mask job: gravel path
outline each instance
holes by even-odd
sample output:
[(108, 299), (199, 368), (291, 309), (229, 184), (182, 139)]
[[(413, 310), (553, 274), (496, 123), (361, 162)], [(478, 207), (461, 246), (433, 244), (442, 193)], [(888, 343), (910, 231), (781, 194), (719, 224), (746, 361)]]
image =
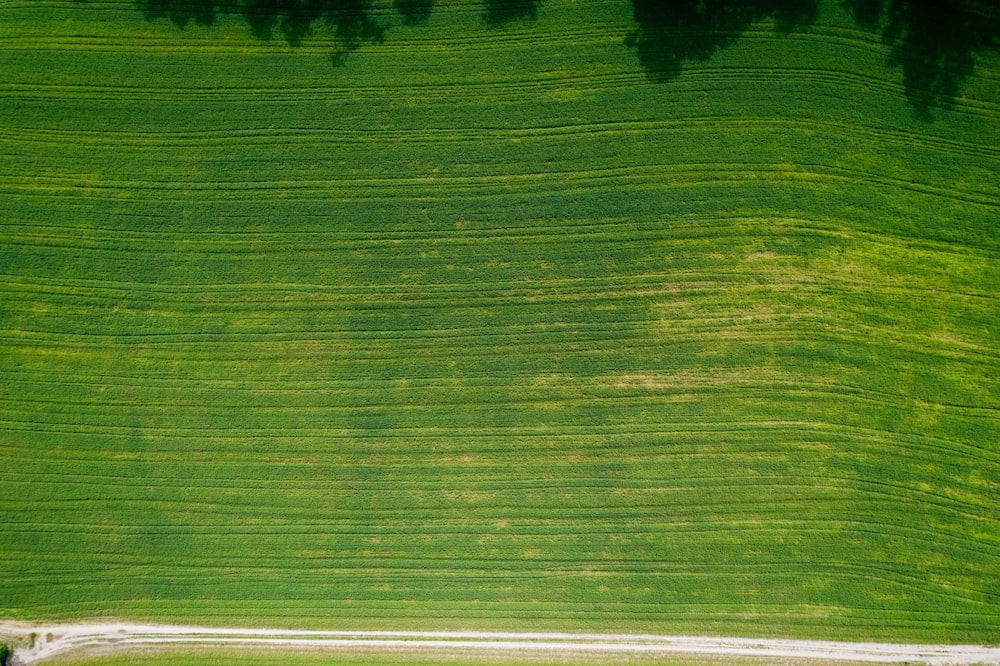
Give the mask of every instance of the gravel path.
[(318, 631), (216, 628), (189, 626), (121, 623), (39, 625), (8, 622), (0, 624), (0, 636), (35, 636), (33, 645), (15, 650), (16, 663), (27, 665), (38, 663), (57, 655), (85, 647), (120, 648), (137, 646), (191, 644), (239, 646), (261, 645), (318, 648), (389, 648), (400, 650), (460, 649), (483, 653), (554, 652), (569, 654), (576, 652), (594, 654), (691, 654), (824, 659), (879, 663), (905, 662), (939, 665), (991, 664), (1000, 666), (1000, 648), (965, 645), (930, 645), (710, 637), (610, 634), (380, 631)]

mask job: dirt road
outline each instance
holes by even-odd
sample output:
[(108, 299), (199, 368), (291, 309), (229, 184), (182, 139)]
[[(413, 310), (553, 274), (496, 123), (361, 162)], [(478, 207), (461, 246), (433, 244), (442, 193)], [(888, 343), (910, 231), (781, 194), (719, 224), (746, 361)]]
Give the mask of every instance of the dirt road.
[(0, 637), (23, 637), (31, 646), (18, 648), (14, 654), (19, 663), (27, 665), (43, 662), (51, 657), (83, 648), (121, 649), (139, 646), (196, 644), (204, 645), (300, 647), (313, 649), (362, 648), (423, 651), (453, 649), (485, 654), (545, 653), (632, 654), (692, 654), (836, 660), (879, 663), (907, 662), (939, 665), (1000, 664), (1000, 648), (965, 645), (928, 645), (741, 638), (611, 634), (379, 631), (317, 631), (218, 628), (189, 626), (119, 623), (31, 625), (24, 623), (0, 622)]

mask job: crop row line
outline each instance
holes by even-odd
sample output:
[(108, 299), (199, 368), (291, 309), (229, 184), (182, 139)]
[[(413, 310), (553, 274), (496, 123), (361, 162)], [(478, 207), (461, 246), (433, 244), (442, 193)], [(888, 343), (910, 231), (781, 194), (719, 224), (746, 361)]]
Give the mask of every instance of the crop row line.
[[(498, 388), (533, 380), (520, 373), (489, 373), (472, 376), (464, 375), (457, 381), (436, 375), (406, 376), (404, 385), (397, 379), (357, 377), (302, 382), (286, 378), (263, 380), (255, 376), (253, 381), (228, 379), (113, 375), (117, 382), (107, 382), (109, 376), (94, 376), (61, 371), (48, 373), (52, 378), (40, 378), (37, 372), (0, 371), (0, 377), (15, 378), (10, 386), (81, 387), (99, 389), (101, 393), (88, 400), (67, 401), (61, 390), (59, 400), (48, 400), (20, 390), (18, 396), (8, 396), (9, 404), (20, 402), (110, 407), (136, 406), (136, 402), (108, 397), (115, 390), (169, 392), (170, 399), (167, 403), (143, 402), (144, 406), (166, 405), (217, 409), (246, 407), (283, 408), (369, 407), (408, 404), (409, 396), (419, 392), (461, 393), (464, 397), (485, 390), (496, 400)], [(884, 404), (911, 405), (914, 396), (835, 380), (817, 381), (798, 376), (795, 369), (768, 370), (752, 369), (746, 377), (742, 368), (722, 368), (699, 373), (660, 371), (637, 375), (632, 383), (618, 376), (559, 373), (547, 375), (544, 384), (524, 386), (520, 389), (549, 394), (607, 391), (645, 397), (659, 393), (671, 395), (679, 391), (696, 394), (723, 388), (737, 390), (766, 387), (768, 391), (846, 396)], [(261, 404), (262, 399), (286, 395), (301, 398), (313, 394), (334, 398), (340, 396), (357, 396), (359, 391), (379, 390), (378, 403), (368, 398), (363, 402), (351, 404)], [(996, 412), (1000, 407), (943, 401), (924, 396), (919, 401), (929, 406), (976, 412)], [(175, 401), (174, 391), (197, 388), (198, 401), (187, 403)], [(244, 401), (220, 400), (211, 394), (244, 396)], [(404, 398), (392, 401), (387, 398), (393, 393), (403, 394)]]
[[(495, 391), (474, 392), (465, 387), (450, 389), (456, 396), (449, 400), (438, 397), (432, 400), (411, 390), (393, 401), (383, 394), (374, 399), (370, 395), (359, 399), (353, 391), (343, 391), (358, 400), (350, 403), (333, 402), (332, 396), (322, 404), (263, 404), (259, 402), (206, 400), (205, 396), (190, 402), (170, 396), (160, 402), (147, 399), (140, 402), (96, 396), (91, 400), (32, 397), (20, 394), (5, 396), (4, 414), (14, 415), (34, 406), (61, 406), (59, 412), (48, 410), (46, 414), (69, 412), (80, 418), (111, 413), (117, 408), (142, 408), (146, 414), (195, 409), (201, 415), (215, 414), (221, 416), (240, 409), (252, 409), (258, 416), (293, 412), (298, 415), (320, 413), (328, 417), (360, 410), (390, 408), (397, 414), (433, 409), (464, 406), (467, 412), (482, 406), (546, 409), (564, 406), (568, 408), (581, 406), (642, 404), (651, 406), (661, 404), (659, 399), (667, 399), (668, 403), (678, 396), (692, 401), (708, 396), (735, 401), (760, 399), (763, 395), (775, 401), (805, 397), (835, 399), (843, 406), (856, 402), (892, 408), (911, 408), (914, 400), (912, 396), (894, 396), (882, 393), (841, 391), (830, 385), (811, 385), (762, 381), (724, 382), (708, 385), (678, 384), (653, 388), (637, 387), (614, 387), (584, 384), (576, 390), (587, 392), (586, 396), (566, 395), (526, 397), (511, 398)], [(961, 405), (920, 398), (920, 402), (949, 411), (996, 420), (1000, 426), (1000, 406), (978, 405)], [(616, 395), (599, 395), (598, 390), (612, 392)]]
[[(452, 579), (448, 584), (454, 587), (456, 580), (469, 579), (473, 589), (483, 590), (471, 581), (475, 577), (496, 580), (522, 580), (526, 581), (574, 577), (580, 574), (563, 571), (552, 571), (553, 567), (571, 568), (584, 560), (541, 559), (528, 562), (509, 559), (479, 558), (465, 568), (454, 566), (457, 560), (448, 558), (421, 558), (408, 560), (409, 566), (378, 566), (369, 559), (369, 568), (359, 586), (370, 586), (372, 581), (406, 583), (413, 585), (440, 585), (442, 576)], [(834, 578), (879, 581), (923, 594), (929, 594), (986, 606), (985, 615), (995, 603), (996, 596), (984, 590), (960, 585), (937, 583), (925, 576), (873, 565), (852, 565), (847, 562), (817, 564), (814, 560), (811, 566)], [(639, 559), (631, 562), (635, 571), (620, 573), (625, 578), (688, 579), (704, 577), (738, 578), (750, 572), (764, 576), (788, 576), (801, 569), (806, 571), (808, 562), (786, 564), (782, 562), (756, 566), (745, 563), (694, 564), (689, 562), (661, 563), (660, 567), (641, 568), (654, 562)], [(271, 568), (249, 569), (251, 573), (267, 576), (270, 580), (303, 583), (322, 576), (357, 575), (358, 568), (349, 566), (350, 558), (335, 557), (338, 566), (304, 571), (293, 569), (283, 576), (275, 576), (278, 572)], [(210, 586), (204, 579), (191, 580), (191, 572), (210, 570), (213, 574), (239, 580), (239, 571), (219, 571), (219, 567), (173, 562), (173, 569), (187, 574), (158, 573), (171, 579), (174, 583), (189, 586)], [(428, 562), (452, 565), (445, 569), (428, 569)], [(110, 572), (94, 580), (95, 584), (115, 574)], [(323, 561), (333, 559), (332, 555), (314, 559)], [(70, 568), (65, 575), (72, 576), (77, 573)], [(592, 601), (577, 600), (577, 603), (600, 603)], [(599, 560), (593, 563), (599, 567), (603, 562)], [(417, 575), (412, 569), (420, 569)]]
[(244, 181), (136, 181), (104, 179), (93, 181), (72, 176), (38, 176), (28, 179), (19, 174), (0, 174), (4, 188), (32, 190), (45, 189), (140, 190), (179, 191), (187, 193), (205, 191), (301, 191), (388, 190), (396, 194), (401, 190), (422, 190), (444, 188), (455, 191), (484, 189), (503, 190), (537, 184), (564, 188), (569, 184), (598, 184), (614, 180), (621, 184), (678, 184), (672, 180), (680, 177), (701, 179), (705, 182), (752, 182), (759, 178), (798, 180), (858, 181), (917, 192), (954, 200), (1000, 208), (1000, 198), (993, 192), (949, 188), (846, 167), (821, 164), (797, 164), (792, 167), (773, 163), (749, 163), (743, 164), (702, 162), (675, 165), (655, 164), (572, 171), (552, 170), (535, 172), (501, 173), (485, 176), (432, 175), (420, 177), (386, 177)]
[[(138, 299), (127, 304), (126, 311), (143, 312), (154, 296), (158, 303), (186, 306), (180, 310), (211, 306), (214, 312), (223, 311), (239, 312), (251, 307), (257, 312), (286, 312), (332, 304), (351, 305), (355, 311), (377, 310), (461, 296), (472, 300), (461, 310), (473, 310), (489, 306), (492, 301), (529, 297), (540, 303), (556, 301), (617, 297), (630, 288), (637, 297), (671, 295), (682, 299), (697, 296), (721, 295), (737, 290), (774, 294), (795, 289), (794, 303), (806, 302), (806, 296), (869, 293), (876, 287), (887, 293), (936, 296), (994, 302), (1000, 298), (992, 292), (924, 286), (911, 278), (907, 282), (843, 277), (825, 273), (821, 284), (801, 267), (802, 277), (787, 274), (773, 275), (756, 267), (749, 267), (743, 270), (676, 268), (657, 271), (629, 271), (610, 275), (533, 277), (529, 284), (523, 278), (499, 277), (486, 284), (471, 281), (455, 282), (440, 281), (424, 282), (418, 287), (391, 282), (357, 285), (269, 282), (218, 284), (185, 283), (171, 284), (117, 280), (84, 279), (68, 281), (60, 278), (0, 274), (0, 284), (14, 311), (17, 301), (36, 304), (38, 296), (45, 296), (49, 302), (123, 305), (121, 298)], [(758, 281), (749, 286), (739, 280), (753, 276)], [(492, 260), (492, 255), (482, 255), (484, 263)], [(773, 270), (782, 271), (785, 267), (779, 264)]]
[(878, 139), (950, 153), (992, 159), (1000, 159), (1000, 150), (984, 145), (885, 127), (867, 127), (814, 119), (805, 120), (785, 117), (744, 119), (727, 116), (696, 116), (692, 117), (648, 120), (599, 121), (529, 127), (457, 127), (393, 129), (365, 128), (350, 129), (330, 128), (239, 128), (192, 131), (113, 131), (64, 130), (48, 128), (6, 128), (6, 134), (0, 140), (12, 143), (35, 143), (65, 146), (67, 142), (86, 145), (147, 148), (151, 145), (180, 147), (237, 144), (243, 149), (255, 139), (262, 145), (274, 144), (284, 146), (299, 141), (313, 145), (324, 141), (335, 145), (404, 141), (409, 144), (480, 143), (485, 140), (508, 141), (512, 139), (588, 137), (624, 134), (730, 129), (781, 130), (791, 128), (812, 134), (821, 129), (844, 137)]
[[(800, 326), (796, 320), (781, 316), (758, 317), (748, 322), (737, 316), (712, 318), (685, 328), (662, 329), (662, 334), (653, 339), (624, 332), (599, 338), (569, 337), (566, 330), (513, 332), (504, 346), (517, 351), (519, 365), (530, 357), (542, 354), (551, 359), (553, 337), (567, 357), (583, 357), (613, 353), (615, 349), (604, 346), (581, 346), (584, 342), (605, 343), (626, 340), (632, 352), (644, 351), (660, 355), (666, 346), (739, 340), (744, 344), (801, 344), (806, 335), (814, 345), (842, 345), (853, 341), (868, 347), (873, 339), (880, 339), (899, 350), (925, 357), (934, 357), (969, 363), (996, 362), (1000, 357), (987, 346), (940, 339), (931, 333), (901, 332), (888, 325), (869, 325), (860, 321), (846, 322), (841, 318), (817, 314), (809, 327)], [(393, 361), (405, 364), (412, 363), (414, 351), (431, 352), (438, 358), (453, 358), (458, 340), (463, 339), (469, 343), (461, 358), (468, 363), (496, 358), (497, 348), (485, 349), (487, 340), (481, 335), (410, 335), (388, 336), (385, 331), (374, 329), (367, 335), (363, 331), (350, 330), (351, 340), (345, 341), (332, 332), (317, 338), (317, 331), (310, 331), (308, 337), (283, 339), (276, 335), (216, 333), (163, 334), (169, 336), (136, 334), (124, 336), (112, 334), (48, 333), (9, 329), (0, 332), (0, 339), (11, 351), (43, 348), (90, 349), (106, 347), (111, 343), (119, 345), (143, 343), (145, 358), (163, 357), (153, 353), (182, 349), (187, 361), (208, 360), (219, 362), (260, 361), (281, 358), (301, 358), (300, 344), (304, 342), (350, 342), (350, 349), (317, 348), (309, 352), (314, 361), (344, 358), (348, 350), (356, 363)], [(246, 355), (222, 355), (215, 349), (226, 348), (238, 341)], [(385, 349), (382, 343), (397, 342), (393, 350)], [(263, 355), (257, 347), (265, 346), (269, 352)], [(364, 342), (381, 343), (373, 347)], [(451, 343), (444, 349), (441, 342)], [(408, 342), (404, 348), (397, 343)]]
[[(233, 99), (262, 102), (268, 100), (285, 102), (314, 100), (329, 103), (340, 97), (353, 99), (357, 94), (376, 97), (387, 94), (384, 89), (376, 87), (353, 87), (349, 90), (329, 87), (256, 89), (249, 87), (180, 88), (176, 86), (165, 88), (110, 86), (106, 84), (21, 84), (8, 82), (0, 85), (0, 91), (25, 99), (71, 98), (76, 99), (96, 98), (107, 100), (133, 101), (142, 99), (165, 101), (182, 100), (222, 103)], [(523, 99), (525, 89), (559, 88), (572, 84), (583, 90), (649, 86), (646, 77), (639, 71), (625, 74), (573, 74), (562, 72), (519, 80), (466, 81), (458, 80), (445, 84), (413, 82), (407, 86), (395, 85), (392, 92), (394, 99), (410, 91), (421, 96), (425, 103), (432, 103), (435, 96), (454, 104), (467, 98), (473, 100), (507, 98)], [(678, 78), (680, 83), (719, 82), (737, 79), (789, 83), (796, 80), (801, 83), (835, 85), (840, 90), (851, 87), (897, 95), (902, 91), (902, 84), (848, 70), (784, 67), (779, 70), (771, 67), (732, 67), (720, 68), (703, 67), (682, 72)], [(960, 97), (949, 106), (950, 111), (991, 115), (1000, 108), (1000, 103)]]
[[(442, 500), (441, 495), (450, 491), (446, 486), (423, 497), (411, 491), (380, 493), (378, 503), (352, 502), (346, 499), (353, 496), (349, 485), (331, 481), (329, 486), (294, 493), (294, 498), (299, 502), (311, 496), (320, 503), (339, 503), (338, 516), (363, 516), (368, 512), (382, 517), (387, 513), (402, 514), (383, 507), (392, 500), (404, 500), (416, 521), (424, 514), (432, 515), (456, 503), (461, 506), (477, 507), (490, 512), (533, 509), (543, 511), (566, 509), (578, 511), (586, 510), (640, 516), (647, 511), (662, 511), (666, 505), (672, 513), (695, 507), (723, 507), (735, 504), (747, 510), (776, 501), (779, 490), (790, 498), (807, 489), (814, 493), (825, 490), (842, 501), (846, 496), (857, 502), (871, 501), (872, 497), (894, 501), (920, 496), (923, 512), (932, 507), (950, 516), (961, 516), (982, 526), (1000, 526), (1000, 508), (994, 503), (960, 500), (948, 494), (917, 489), (915, 484), (893, 484), (867, 479), (827, 474), (815, 474), (808, 485), (777, 481), (791, 477), (773, 477), (774, 483), (764, 483), (766, 476), (755, 483), (735, 483), (732, 476), (697, 476), (691, 480), (691, 485), (664, 486), (662, 482), (649, 486), (637, 486), (632, 490), (668, 496), (656, 501), (644, 496), (644, 501), (638, 502), (637, 496), (591, 506), (595, 491), (582, 486), (564, 486), (555, 480), (548, 488), (537, 488), (540, 497), (523, 496), (524, 490), (488, 491), (475, 487), (475, 492), (489, 492), (490, 498), (479, 500)], [(177, 498), (162, 494), (127, 497), (115, 494), (98, 497), (94, 495), (38, 498), (27, 492), (24, 499), (6, 499), (0, 505), (10, 512), (37, 503), (49, 506), (79, 502), (96, 503), (121, 501), (148, 506), (183, 504), (188, 494), (179, 489)], [(211, 499), (192, 501), (186, 512), (191, 512), (199, 506), (220, 509), (225, 506), (238, 509), (246, 503), (246, 492), (254, 492), (249, 488), (226, 487), (226, 493)], [(266, 486), (256, 491), (262, 502), (269, 501), (271, 489)], [(721, 487), (731, 498), (723, 501), (711, 501)], [(767, 497), (752, 500), (745, 491), (757, 493), (768, 488)], [(356, 487), (364, 492), (376, 492), (376, 488), (360, 483)], [(949, 538), (977, 540), (952, 534)], [(810, 501), (818, 501), (817, 497), (806, 493)], [(32, 485), (24, 483), (22, 494)], [(288, 507), (280, 505), (274, 508), (280, 511)], [(109, 488), (122, 488), (116, 484), (109, 484)], [(87, 505), (79, 508), (86, 514)]]
[[(579, 425), (563, 425), (557, 430), (542, 426), (495, 425), (488, 428), (472, 428), (455, 426), (383, 427), (374, 432), (361, 428), (282, 426), (279, 432), (271, 429), (232, 427), (196, 427), (181, 425), (166, 427), (143, 425), (140, 430), (144, 436), (161, 433), (173, 440), (209, 442), (209, 450), (223, 452), (218, 445), (226, 440), (235, 440), (245, 445), (250, 442), (262, 442), (273, 446), (274, 442), (316, 440), (328, 442), (401, 440), (418, 442), (422, 448), (427, 440), (471, 440), (481, 446), (463, 446), (462, 450), (469, 453), (498, 452), (497, 447), (482, 443), (498, 441), (507, 446), (510, 442), (529, 439), (570, 440), (579, 443), (582, 438), (598, 438), (598, 447), (604, 449), (606, 437), (625, 436), (632, 442), (640, 436), (675, 438), (679, 436), (706, 435), (741, 437), (762, 433), (798, 438), (810, 433), (813, 437), (842, 435), (853, 441), (869, 440), (886, 444), (896, 444), (910, 440), (945, 450), (953, 449), (979, 452), (983, 455), (995, 456), (1000, 455), (991, 445), (892, 429), (850, 424), (799, 420), (744, 419), (734, 422), (716, 420), (712, 422), (674, 420), (653, 425), (644, 423), (620, 425), (595, 424)], [(75, 424), (70, 429), (62, 422), (45, 423), (1, 418), (0, 428), (10, 431), (56, 433), (78, 436), (93, 433), (100, 435), (133, 435), (136, 429), (132, 426), (107, 424), (97, 427)], [(87, 462), (92, 458), (70, 458), (62, 452), (35, 447), (32, 455), (40, 459), (60, 452), (60, 459)], [(522, 447), (515, 447), (511, 455), (522, 455)], [(299, 453), (315, 455), (315, 449), (310, 448)], [(39, 425), (62, 426), (54, 428), (36, 429)], [(282, 447), (283, 456), (290, 452)]]

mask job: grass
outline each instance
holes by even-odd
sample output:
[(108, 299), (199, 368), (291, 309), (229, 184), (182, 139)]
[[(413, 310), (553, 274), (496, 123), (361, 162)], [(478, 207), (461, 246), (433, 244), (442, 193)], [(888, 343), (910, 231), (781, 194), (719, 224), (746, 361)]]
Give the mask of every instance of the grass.
[[(276, 657), (289, 666), (382, 666), (483, 666), (581, 666), (593, 664), (647, 664), (653, 666), (761, 666), (771, 662), (747, 657), (679, 656), (660, 657), (642, 654), (617, 657), (605, 654), (598, 656), (584, 654), (559, 657), (536, 652), (516, 656), (500, 654), (471, 657), (461, 652), (432, 652), (417, 656), (391, 651), (358, 651), (346, 650), (334, 652), (281, 651), (264, 648), (254, 651), (213, 648), (193, 648), (179, 649), (165, 648), (161, 650), (151, 650), (109, 654), (95, 652), (87, 656), (54, 659), (45, 663), (63, 666), (171, 666), (178, 663), (190, 664), (194, 666), (267, 666), (275, 662)], [(823, 666), (827, 664), (849, 666), (854, 662), (781, 659), (782, 666)]]
[(647, 72), (628, 38), (636, 30), (629, 2), (552, 0), (488, 21), (480, 4), (442, 1), (417, 25), (385, 3), (372, 9), (385, 38), (345, 49), (319, 25), (296, 48), (279, 39), (258, 40), (238, 15), (180, 28), (124, 0), (0, 2), (0, 318), (0, 616), (28, 621), (109, 616), (166, 621), (288, 627), (554, 629), (951, 642), (1000, 642), (1000, 243), (997, 193), (1000, 57), (984, 51), (950, 103), (916, 110), (888, 45), (835, 2), (821, 2), (814, 22), (783, 32), (765, 15), (706, 59), (687, 59), (665, 79)]

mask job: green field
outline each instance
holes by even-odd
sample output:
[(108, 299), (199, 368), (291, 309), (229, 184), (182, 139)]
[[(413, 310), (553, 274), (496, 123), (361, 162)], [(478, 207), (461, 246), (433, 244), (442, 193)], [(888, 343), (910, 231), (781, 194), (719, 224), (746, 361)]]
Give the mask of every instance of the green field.
[(830, 0), (789, 13), (780, 0), (743, 2), (743, 10), (684, 18), (643, 0), (548, 0), (515, 4), (458, 0), (354, 0), (340, 13), (244, 14), (223, 6), (124, 0), (0, 0), (0, 618), (35, 621), (95, 617), (300, 628), (585, 630), (1000, 644), (1000, 55), (989, 3), (971, 0), (928, 28), (911, 0), (910, 25), (892, 27), (898, 0), (873, 17)]

